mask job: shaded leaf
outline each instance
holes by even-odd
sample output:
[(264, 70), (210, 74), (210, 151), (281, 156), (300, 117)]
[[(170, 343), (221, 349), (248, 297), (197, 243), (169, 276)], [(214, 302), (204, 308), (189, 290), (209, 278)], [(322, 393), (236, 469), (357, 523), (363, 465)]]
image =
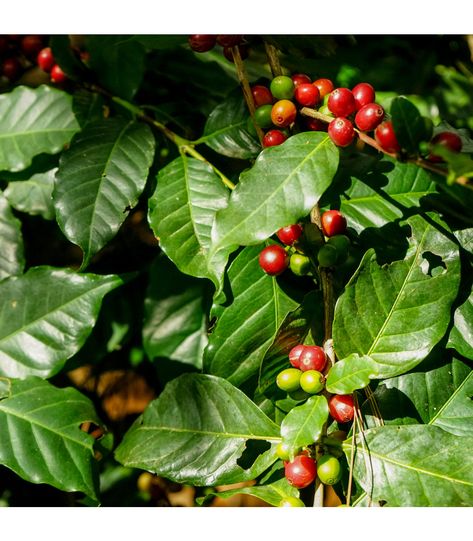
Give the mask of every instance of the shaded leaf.
[(458, 353), (468, 358), (473, 359), (473, 290), (464, 303), (458, 307), (454, 314), (454, 326), (450, 332), (449, 339), (447, 346), (455, 348)]
[(315, 443), (321, 435), (324, 426), (327, 421), (329, 412), (327, 400), (324, 395), (310, 397), (303, 405), (292, 408), (283, 421), (281, 425), (281, 433), (284, 443), (293, 448), (300, 447), (304, 447)]
[[(147, 407), (144, 413), (128, 431), (115, 453), (116, 458), (122, 465), (145, 469), (175, 481), (192, 484), (196, 486), (226, 484), (253, 479), (271, 465), (276, 459), (274, 451), (268, 442), (280, 442), (278, 426), (268, 419), (246, 395), (225, 380), (214, 376), (194, 374), (185, 374), (168, 383), (161, 395)], [(256, 446), (256, 457), (250, 450)]]
[(69, 35), (52, 35), (49, 42), (55, 61), (67, 75), (72, 80), (77, 81), (86, 80), (88, 75), (86, 66), (81, 61), (78, 53), (71, 47), (71, 43)]
[(8, 200), (0, 190), (0, 236), (1, 240), (0, 261), (0, 281), (7, 277), (22, 274), (25, 262), (24, 255), (23, 239), (21, 229), (21, 222), (14, 216)]
[(418, 109), (413, 103), (403, 96), (392, 99), (390, 111), (391, 114), (393, 126), (396, 137), (401, 147), (409, 153), (414, 154), (418, 153), (418, 147), (420, 142), (426, 139), (426, 131), (424, 121)]
[(105, 104), (104, 98), (100, 94), (87, 91), (87, 90), (80, 89), (73, 93), (73, 110), (77, 120), (83, 129), (87, 124), (102, 120), (105, 118), (104, 110)]

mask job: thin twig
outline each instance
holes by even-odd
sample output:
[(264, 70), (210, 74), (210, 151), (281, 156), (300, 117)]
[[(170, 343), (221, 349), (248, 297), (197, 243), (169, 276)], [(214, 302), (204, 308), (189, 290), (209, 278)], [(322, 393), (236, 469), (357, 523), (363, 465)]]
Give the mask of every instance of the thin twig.
[(273, 77), (279, 76), (283, 74), (283, 71), (280, 62), (277, 48), (273, 45), (265, 41), (264, 42), (265, 50)]

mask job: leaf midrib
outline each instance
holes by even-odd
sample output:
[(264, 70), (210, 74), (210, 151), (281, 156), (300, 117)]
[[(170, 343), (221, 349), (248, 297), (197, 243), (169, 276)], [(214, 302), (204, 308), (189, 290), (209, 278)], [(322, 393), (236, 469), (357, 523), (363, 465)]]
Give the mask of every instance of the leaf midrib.
[(267, 436), (250, 434), (246, 434), (227, 432), (219, 432), (208, 430), (162, 426), (145, 425), (137, 428), (137, 431), (144, 430), (162, 431), (174, 433), (184, 433), (195, 434), (205, 436), (211, 436), (219, 438), (227, 438), (242, 439), (249, 440), (247, 439), (279, 442), (283, 439), (279, 436)]
[(449, 398), (434, 416), (429, 422), (428, 425), (433, 425), (436, 420), (440, 417), (442, 413), (452, 402), (461, 391), (468, 381), (473, 374), (473, 372), (470, 372), (463, 382), (461, 384), (453, 393)]
[(317, 399), (313, 401), (313, 406), (312, 406), (310, 411), (306, 416), (303, 423), (299, 425), (299, 428), (296, 433), (293, 439), (294, 442), (297, 442), (299, 437), (303, 433), (305, 428), (309, 423), (311, 421), (315, 410), (316, 412), (319, 406), (319, 404), (323, 401), (322, 397), (317, 397)]

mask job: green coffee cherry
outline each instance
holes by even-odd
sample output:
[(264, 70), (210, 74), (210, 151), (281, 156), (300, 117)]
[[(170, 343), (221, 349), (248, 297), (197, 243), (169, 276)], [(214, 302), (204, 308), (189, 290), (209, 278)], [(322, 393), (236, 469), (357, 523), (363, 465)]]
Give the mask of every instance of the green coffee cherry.
[(339, 265), (345, 262), (348, 256), (348, 252), (350, 244), (350, 239), (345, 235), (341, 234), (328, 238), (327, 245), (333, 246), (337, 249), (338, 255), (336, 262), (336, 265)]
[(303, 226), (303, 238), (304, 244), (311, 248), (313, 250), (317, 249), (324, 245), (324, 237), (321, 230), (313, 223), (304, 223)]
[(317, 475), (322, 483), (328, 485), (334, 485), (340, 480), (341, 476), (341, 467), (340, 463), (337, 458), (331, 455), (326, 454), (328, 455), (324, 455), (317, 460)]
[(290, 258), (290, 268), (292, 272), (298, 276), (303, 276), (307, 274), (310, 270), (310, 259), (306, 256), (302, 254), (298, 253), (293, 253)]
[(334, 246), (327, 243), (321, 247), (317, 255), (319, 265), (322, 267), (331, 267), (336, 265), (339, 256), (338, 251)]
[(289, 100), (293, 97), (295, 88), (292, 80), (289, 76), (281, 75), (273, 78), (270, 84), (270, 90), (272, 95), (278, 100), (285, 99)]
[(289, 368), (282, 371), (277, 375), (276, 382), (277, 386), (282, 390), (288, 392), (292, 392), (300, 389), (300, 380), (302, 373), (302, 371), (295, 368)]
[(261, 106), (256, 109), (254, 115), (256, 124), (263, 129), (269, 128), (273, 125), (271, 118), (272, 104), (267, 104)]
[(308, 370), (302, 373), (300, 380), (301, 389), (310, 394), (316, 394), (320, 392), (324, 387), (324, 383), (325, 379), (322, 373), (316, 370)]
[(295, 448), (290, 447), (286, 442), (280, 442), (276, 447), (276, 454), (281, 460), (285, 461), (289, 461), (295, 456), (300, 453), (301, 449), (297, 447)]

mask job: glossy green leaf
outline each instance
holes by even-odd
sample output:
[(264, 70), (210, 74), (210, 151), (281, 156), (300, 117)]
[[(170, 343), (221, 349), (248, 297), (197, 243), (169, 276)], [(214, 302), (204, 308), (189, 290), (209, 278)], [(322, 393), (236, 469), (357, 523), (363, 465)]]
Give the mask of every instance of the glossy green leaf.
[(14, 182), (10, 182), (4, 193), (10, 204), (16, 210), (32, 215), (39, 215), (48, 220), (55, 219), (55, 211), (52, 196), (57, 168), (55, 168), (43, 173), (39, 173), (32, 176), (29, 180)]
[(227, 207), (218, 213), (212, 232), (212, 247), (209, 257), (213, 273), (213, 280), (217, 288), (217, 299), (223, 286), (222, 280), (224, 270), (229, 254), (241, 246), (256, 244), (268, 238), (281, 227), (294, 223), (309, 213), (331, 182), (338, 166), (339, 151), (326, 134), (318, 132), (304, 132), (291, 137), (281, 145), (265, 149), (261, 152), (252, 168), (241, 174), (239, 183), (232, 193)]
[(210, 272), (208, 265), (208, 254), (211, 242), (210, 235), (216, 212), (227, 205), (228, 190), (209, 165), (196, 159), (183, 156), (176, 159), (159, 172), (156, 190), (149, 200), (149, 222), (163, 250), (182, 272), (198, 277), (207, 277)]
[(381, 266), (376, 261), (373, 250), (366, 253), (357, 272), (339, 298), (336, 305), (333, 330), (334, 346), (338, 357), (342, 360), (353, 353), (369, 356), (377, 365), (378, 378), (392, 377), (406, 372), (421, 362), (446, 332), (450, 319), (450, 308), (458, 292), (460, 266), (457, 246), (443, 234), (442, 226), (415, 215), (407, 221), (412, 231), (408, 253), (404, 260)]
[(67, 238), (81, 247), (84, 253), (82, 268), (87, 266), (91, 258), (113, 238), (128, 214), (129, 210), (135, 206), (144, 188), (154, 154), (155, 140), (149, 127), (142, 123), (130, 122), (118, 118), (90, 124), (72, 140), (71, 146), (62, 156), (56, 178), (56, 186), (53, 197), (58, 223)]
[(80, 89), (73, 93), (73, 110), (77, 120), (83, 129), (89, 123), (100, 121), (105, 118), (105, 101), (103, 96), (97, 93), (87, 91), (87, 90)]
[(90, 274), (79, 274), (67, 269), (60, 270), (49, 267), (36, 267), (19, 277), (11, 277), (0, 283), (0, 376), (23, 378), (32, 375), (48, 377), (58, 372), (62, 367), (67, 359), (79, 350), (94, 326), (104, 295), (124, 282), (117, 275), (101, 276)]
[(90, 400), (73, 388), (58, 388), (36, 377), (29, 377), (23, 380), (9, 380), (9, 391), (7, 396), (0, 400), (0, 463), (31, 483), (45, 483), (66, 492), (81, 492), (96, 500), (98, 495), (98, 470), (94, 454), (94, 438), (80, 429), (80, 425), (87, 421), (101, 424)]
[(248, 110), (239, 88), (237, 93), (233, 93), (222, 103), (217, 106), (209, 116), (205, 125), (203, 137), (198, 141), (203, 142), (218, 153), (232, 158), (247, 159), (255, 157), (261, 150), (261, 146), (258, 140), (247, 131), (247, 123), (249, 116)]
[(458, 179), (469, 179), (473, 178), (473, 161), (470, 156), (470, 155), (464, 152), (456, 153), (458, 152), (453, 152), (442, 145), (434, 145), (431, 152), (443, 158), (448, 165), (448, 170), (447, 183), (451, 185), (456, 183)]
[(21, 229), (21, 222), (14, 216), (8, 200), (0, 190), (0, 236), (1, 240), (0, 261), (0, 280), (10, 276), (21, 274), (25, 265), (24, 254), (23, 239)]
[(310, 397), (304, 404), (293, 408), (291, 410), (284, 419), (281, 425), (281, 434), (283, 441), (293, 448), (298, 447), (304, 447), (315, 443), (321, 435), (324, 426), (327, 421), (329, 413), (327, 399), (322, 395)]
[(79, 126), (72, 112), (72, 97), (65, 92), (42, 85), (35, 89), (19, 86), (12, 91), (0, 95), (0, 170), (6, 170), (14, 172), (26, 169), (32, 162), (32, 158), (42, 153), (55, 154), (60, 152), (78, 130)]
[(418, 109), (413, 103), (403, 96), (392, 99), (390, 111), (394, 130), (397, 139), (401, 147), (409, 153), (414, 154), (418, 153), (419, 143), (425, 139), (425, 123)]
[(150, 268), (148, 288), (144, 303), (144, 318), (142, 330), (143, 336), (143, 347), (150, 360), (160, 357), (165, 357), (201, 368), (204, 348), (207, 343), (207, 321), (204, 303), (205, 284), (199, 280), (179, 272), (170, 260), (163, 256), (157, 258), (155, 262)]
[(106, 35), (94, 35), (86, 37), (86, 48), (90, 55), (89, 66), (94, 72), (100, 84), (116, 95), (127, 100), (131, 100), (141, 85), (145, 69), (145, 48), (130, 36)]
[(258, 372), (262, 359), (271, 345), (285, 317), (299, 306), (281, 287), (276, 277), (272, 277), (264, 273), (259, 266), (258, 257), (265, 244), (244, 248), (230, 265), (228, 273), (232, 302), (223, 308), (209, 337), (209, 343), (204, 354), (204, 372), (224, 377), (237, 386)]
[(447, 346), (455, 348), (458, 353), (468, 358), (473, 359), (473, 291), (471, 291), (469, 297), (455, 310), (454, 317), (454, 326), (450, 333)]
[[(448, 506), (471, 506), (473, 502), (473, 456), (471, 452), (473, 441), (473, 437), (459, 437), (444, 431), (436, 426), (420, 425), (410, 426), (385, 426), (368, 430), (357, 437), (354, 465), (354, 476), (357, 481), (375, 502), (384, 501), (389, 506), (402, 506), (406, 507), (425, 506), (439, 507)], [(348, 439), (343, 446), (349, 462), (352, 442)]]
[(271, 465), (277, 459), (269, 442), (277, 443), (280, 439), (278, 427), (243, 393), (224, 379), (209, 375), (185, 374), (169, 382), (157, 400), (152, 402), (128, 431), (115, 453), (116, 458), (122, 465), (144, 469), (178, 482), (201, 486), (228, 484), (253, 479)]
[(371, 379), (375, 379), (378, 375), (376, 362), (367, 356), (360, 356), (357, 354), (353, 354), (340, 361), (335, 363), (330, 369), (327, 376), (326, 385), (327, 391), (334, 394), (351, 394), (354, 390), (361, 389), (367, 386)]

